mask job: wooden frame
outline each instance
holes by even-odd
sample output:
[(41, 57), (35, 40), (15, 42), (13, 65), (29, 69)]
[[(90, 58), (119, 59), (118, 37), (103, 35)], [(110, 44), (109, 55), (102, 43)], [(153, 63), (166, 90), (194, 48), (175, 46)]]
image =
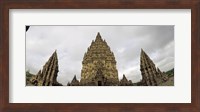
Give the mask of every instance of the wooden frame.
[[(81, 111), (96, 111), (94, 112), (101, 111), (138, 111), (142, 112), (147, 111), (161, 112), (162, 111), (167, 112), (171, 111), (175, 112), (179, 111), (190, 112), (200, 112), (200, 58), (199, 60), (200, 54), (200, 42), (199, 38), (200, 34), (200, 0), (154, 0), (150, 1), (146, 0), (94, 0), (96, 1), (90, 0), (57, 0), (59, 1), (53, 0), (8, 0), (3, 2), (1, 0), (0, 9), (1, 7), (0, 14), (0, 26), (1, 24), (0, 31), (0, 112), (8, 112), (12, 111), (21, 112), (35, 111), (39, 112), (44, 111), (49, 112), (49, 111), (53, 112), (74, 111), (80, 112)], [(192, 15), (192, 31), (191, 35), (192, 39), (191, 47), (192, 55), (191, 53), (192, 60), (191, 58), (192, 65), (191, 63), (192, 77), (191, 75), (192, 82), (191, 92), (192, 98), (191, 96), (192, 102), (190, 103), (179, 103), (171, 104), (173, 103), (165, 104), (154, 104), (150, 103), (140, 104), (130, 104), (132, 103), (124, 104), (62, 104), (57, 104), (53, 103), (47, 104), (42, 104), (38, 103), (34, 104), (28, 103), (30, 104), (23, 103), (19, 104), (13, 103), (9, 103), (9, 9), (136, 9), (134, 8), (141, 9), (191, 9)]]

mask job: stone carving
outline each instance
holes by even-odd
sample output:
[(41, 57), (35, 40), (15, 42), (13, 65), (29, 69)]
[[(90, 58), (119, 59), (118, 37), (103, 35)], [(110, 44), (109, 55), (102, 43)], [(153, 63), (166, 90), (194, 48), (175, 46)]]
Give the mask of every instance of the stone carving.
[(57, 82), (56, 77), (57, 79), (58, 67), (58, 62), (57, 55), (56, 51), (55, 51), (43, 67), (42, 72), (40, 69), (36, 76), (32, 77), (31, 79), (31, 83), (36, 86), (61, 86), (61, 84)]
[(142, 76), (142, 82), (141, 82), (142, 84), (140, 85), (151, 86), (157, 86), (166, 81), (168, 77), (167, 76), (165, 73), (161, 72), (159, 68), (156, 69), (156, 67), (152, 60), (149, 57), (143, 50), (144, 49), (141, 49), (140, 60), (140, 68)]

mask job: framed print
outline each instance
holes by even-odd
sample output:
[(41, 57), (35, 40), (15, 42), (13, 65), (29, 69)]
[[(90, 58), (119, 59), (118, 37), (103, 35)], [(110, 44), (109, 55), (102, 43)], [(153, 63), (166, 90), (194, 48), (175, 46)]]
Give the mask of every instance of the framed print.
[[(9, 58), (15, 63), (16, 57), (21, 57), (25, 56), (25, 62), (19, 63), (23, 65), (14, 64), (10, 66), (11, 70), (10, 80), (14, 83), (9, 83), (11, 89), (10, 102), (15, 103), (102, 103), (144, 103), (148, 102), (155, 103), (186, 103), (191, 102), (190, 96), (190, 80), (185, 80), (191, 78), (189, 74), (190, 72), (189, 66), (191, 62), (188, 59), (190, 52), (190, 45), (187, 43), (191, 41), (189, 37), (190, 33), (190, 10), (174, 10), (174, 12), (159, 14), (158, 10), (146, 10), (153, 18), (161, 14), (159, 23), (142, 11), (130, 9), (123, 11), (128, 11), (120, 21), (114, 21), (107, 23), (97, 19), (105, 16), (105, 12), (98, 10), (98, 16), (92, 18), (95, 25), (85, 21), (87, 25), (80, 25), (82, 20), (86, 20), (88, 16), (91, 16), (91, 10), (82, 10), (80, 14), (77, 10), (62, 10), (54, 11), (55, 16), (61, 12), (68, 17), (58, 21), (61, 23), (54, 23), (55, 25), (47, 25), (53, 23), (55, 18), (47, 24), (48, 20), (44, 21), (40, 19), (47, 16), (45, 10), (40, 10), (40, 14), (44, 11), (37, 23), (31, 23), (31, 17), (37, 17), (38, 15), (30, 12), (31, 10), (27, 11), (17, 10), (10, 10), (10, 17), (13, 24), (11, 25), (13, 33), (9, 36), (15, 46), (11, 46), (10, 49), (17, 49), (13, 51), (25, 50), (25, 54), (10, 52), (13, 57)], [(120, 15), (117, 10), (106, 10), (107, 15), (107, 20)], [(24, 29), (26, 24), (31, 24), (25, 34), (24, 40), (18, 41), (18, 37), (24, 36)], [(81, 18), (77, 16), (84, 14), (86, 18), (83, 17), (77, 26), (77, 20), (74, 22), (69, 18)], [(145, 23), (138, 21), (140, 18), (137, 12), (145, 18), (149, 18)], [(154, 98), (152, 101), (144, 91), (149, 91), (152, 97), (161, 97), (158, 99)], [(181, 60), (185, 60), (183, 67), (189, 69), (179, 70)], [(186, 45), (184, 53), (175, 49), (181, 49), (183, 43)], [(25, 64), (25, 70), (17, 70), (15, 66), (23, 66)], [(58, 95), (62, 97), (50, 97), (58, 91), (63, 91)], [(71, 97), (62, 98), (66, 95), (80, 97), (76, 99), (70, 99)], [(168, 19), (173, 18), (171, 21), (164, 20), (163, 16), (168, 14)], [(147, 99), (138, 99), (143, 92)], [(18, 30), (21, 25), (23, 31), (21, 36)], [(175, 67), (175, 73), (166, 74)], [(174, 58), (174, 55), (183, 55), (182, 58)], [(26, 71), (26, 77), (23, 75), (18, 76), (13, 74), (22, 74)], [(184, 89), (177, 86), (187, 84)], [(31, 94), (34, 93), (33, 97), (26, 96), (26, 94)], [(106, 99), (97, 99), (98, 96), (104, 97)], [(20, 88), (24, 94), (14, 88)], [(100, 91), (108, 91), (103, 95)], [(35, 91), (40, 91), (44, 94), (33, 92)], [(180, 33), (183, 29), (188, 32)], [(78, 35), (70, 32), (79, 32)], [(181, 41), (177, 40), (181, 35)], [(176, 80), (181, 76), (182, 80)], [(180, 90), (182, 94), (177, 96)], [(19, 19), (23, 17), (23, 22)], [(25, 45), (20, 43), (25, 41)], [(25, 98), (22, 100), (21, 94)], [(121, 94), (125, 97), (120, 98)], [(73, 15), (67, 14), (73, 12)], [(166, 73), (162, 72), (167, 69)], [(124, 93), (118, 92), (119, 91), (124, 91)], [(134, 18), (134, 22), (130, 21)], [(87, 100), (82, 98), (87, 97)], [(171, 96), (171, 98), (164, 99)], [(26, 13), (24, 16), (22, 13)]]
[(166, 112), (173, 111), (185, 111), (196, 112), (200, 111), (199, 80), (199, 38), (199, 17), (200, 1), (189, 1), (185, 0), (179, 1), (170, 1), (166, 0), (152, 1), (122, 1), (118, 0), (86, 1), (61, 1), (33, 1), (1, 1), (1, 17), (0, 59), (0, 77), (1, 112), (14, 111), (57, 111), (59, 112), (72, 111), (162, 111)]

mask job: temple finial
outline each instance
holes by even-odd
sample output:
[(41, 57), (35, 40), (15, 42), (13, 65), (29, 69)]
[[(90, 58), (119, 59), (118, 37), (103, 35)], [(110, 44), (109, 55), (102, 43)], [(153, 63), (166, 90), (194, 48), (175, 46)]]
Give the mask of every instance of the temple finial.
[(96, 40), (95, 41), (99, 40), (103, 41), (99, 32), (98, 31), (96, 38)]
[(73, 80), (77, 80), (76, 77), (76, 76), (75, 74)]
[(100, 32), (99, 32), (96, 34), (100, 36)]

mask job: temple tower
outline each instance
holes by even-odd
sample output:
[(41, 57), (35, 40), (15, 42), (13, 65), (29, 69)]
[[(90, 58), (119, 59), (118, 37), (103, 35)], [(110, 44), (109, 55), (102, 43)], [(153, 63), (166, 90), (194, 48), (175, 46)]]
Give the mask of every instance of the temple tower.
[(111, 51), (109, 46), (108, 46), (106, 41), (102, 39), (100, 33), (98, 33), (94, 42), (93, 40), (90, 46), (87, 50), (87, 51), (84, 55), (82, 63), (81, 78), (81, 82), (80, 80), (81, 85), (96, 86), (104, 86), (108, 85), (111, 86), (118, 85), (119, 82), (118, 77), (118, 72), (116, 68), (116, 61), (114, 55), (115, 54)]
[(123, 76), (119, 83), (119, 86), (132, 86), (133, 84), (131, 80), (128, 81), (128, 80), (124, 74)]
[(37, 86), (60, 86), (61, 84), (57, 82), (57, 81), (56, 77), (57, 79), (58, 67), (58, 62), (57, 55), (56, 50), (45, 64), (43, 67), (42, 72), (41, 70), (37, 73), (36, 77), (32, 79), (32, 83)]
[(162, 83), (163, 81), (164, 76), (162, 72), (159, 69), (159, 67), (157, 70), (155, 64), (153, 62), (145, 52), (141, 49), (140, 60), (140, 68), (142, 76), (142, 81), (143, 85), (150, 86), (156, 86)]
[(75, 75), (71, 82), (68, 86), (70, 85), (71, 86), (79, 86), (79, 82), (76, 77), (76, 75)]

